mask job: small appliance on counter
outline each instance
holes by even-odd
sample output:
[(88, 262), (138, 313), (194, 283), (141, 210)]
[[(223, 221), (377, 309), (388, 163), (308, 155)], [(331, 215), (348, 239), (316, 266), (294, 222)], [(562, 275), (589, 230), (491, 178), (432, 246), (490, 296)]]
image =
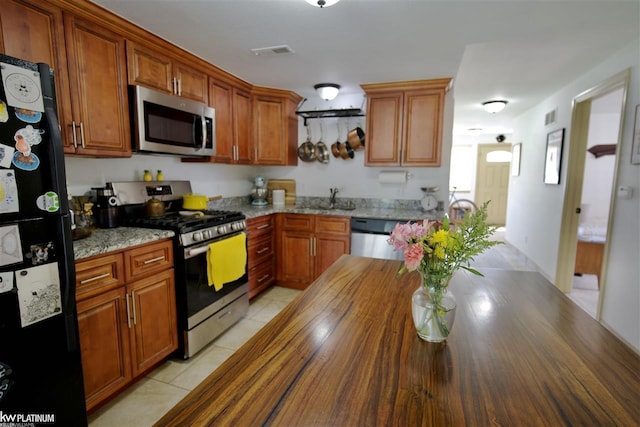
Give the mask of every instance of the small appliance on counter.
[(256, 206), (265, 206), (269, 203), (267, 201), (268, 191), (266, 181), (264, 177), (260, 176), (256, 176), (254, 180), (254, 186), (251, 192), (252, 200), (251, 205)]
[(92, 188), (96, 193), (96, 202), (93, 209), (96, 222), (96, 225), (100, 228), (113, 228), (118, 226), (118, 215), (117, 200), (115, 196), (114, 191), (110, 183), (107, 183), (105, 188)]

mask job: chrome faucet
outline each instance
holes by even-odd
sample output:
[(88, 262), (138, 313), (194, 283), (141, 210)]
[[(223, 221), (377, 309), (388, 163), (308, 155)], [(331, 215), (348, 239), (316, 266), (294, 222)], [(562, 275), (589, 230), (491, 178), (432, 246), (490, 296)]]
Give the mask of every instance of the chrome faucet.
[(339, 189), (337, 188), (330, 188), (330, 195), (329, 206), (331, 209), (335, 208), (335, 206), (336, 196), (339, 191)]

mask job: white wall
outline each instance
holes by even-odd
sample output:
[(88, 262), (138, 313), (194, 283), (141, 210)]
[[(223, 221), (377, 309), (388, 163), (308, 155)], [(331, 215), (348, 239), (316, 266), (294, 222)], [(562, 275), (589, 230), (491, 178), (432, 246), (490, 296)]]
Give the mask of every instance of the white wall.
[[(547, 133), (560, 128), (566, 128), (565, 145), (570, 139), (571, 106), (573, 98), (627, 68), (632, 69), (621, 141), (618, 152), (620, 156), (617, 185), (627, 185), (634, 188), (633, 198), (628, 200), (616, 199), (612, 224), (609, 259), (606, 275), (606, 285), (601, 297), (603, 301), (601, 316), (602, 323), (640, 351), (640, 220), (640, 165), (630, 165), (632, 138), (636, 105), (640, 104), (640, 39), (613, 54), (608, 60), (580, 76), (550, 97), (515, 120), (514, 125), (514, 139), (522, 142), (521, 172), (519, 177), (511, 177), (508, 206), (506, 239), (536, 263), (551, 281), (555, 282), (562, 208), (566, 183), (567, 146), (564, 147), (560, 185), (544, 185), (542, 179)], [(544, 114), (558, 107), (557, 123), (545, 129)]]
[[(162, 170), (166, 180), (191, 180), (195, 192), (211, 196), (220, 194), (224, 197), (242, 196), (250, 194), (254, 176), (260, 174), (272, 179), (296, 179), (296, 195), (329, 197), (329, 188), (337, 186), (340, 190), (338, 197), (419, 200), (424, 194), (419, 187), (439, 186), (438, 200), (448, 201), (449, 168), (453, 122), (453, 102), (452, 91), (446, 95), (441, 168), (376, 168), (364, 166), (364, 149), (355, 152), (355, 159), (345, 160), (331, 156), (328, 165), (317, 162), (306, 163), (300, 160), (296, 167), (270, 166), (272, 167), (189, 163), (182, 163), (179, 158), (153, 155), (134, 155), (129, 159), (103, 159), (66, 157), (68, 189), (72, 195), (83, 195), (93, 187), (100, 187), (109, 181), (141, 180), (144, 168), (154, 172), (158, 169)], [(366, 130), (365, 117), (356, 117), (348, 119), (315, 119), (307, 121), (311, 129), (312, 143), (320, 140), (320, 125), (324, 127), (323, 140), (328, 147), (337, 140), (338, 128), (336, 122), (340, 120), (340, 141), (345, 141), (347, 130), (359, 125)], [(404, 184), (378, 184), (378, 173), (384, 170), (405, 170), (410, 172), (410, 179)], [(302, 119), (300, 119), (298, 137), (300, 144), (307, 138)], [(360, 107), (360, 99), (355, 107)]]
[[(444, 117), (441, 167), (436, 168), (430, 167), (413, 168), (401, 167), (364, 167), (364, 148), (356, 151), (354, 159), (335, 158), (331, 154), (329, 164), (299, 161), (298, 167), (263, 167), (259, 169), (266, 177), (282, 179), (295, 179), (298, 195), (329, 197), (329, 188), (336, 187), (340, 189), (337, 197), (419, 200), (424, 194), (419, 187), (439, 187), (438, 199), (444, 201), (448, 200), (449, 167), (453, 124), (453, 98), (451, 90), (446, 96)], [(366, 122), (364, 117), (355, 117), (351, 118), (329, 118), (308, 120), (312, 143), (322, 139), (329, 148), (338, 138), (338, 129), (340, 129), (339, 141), (345, 142), (347, 130), (360, 126), (366, 132)], [(408, 171), (410, 175), (408, 181), (403, 184), (379, 184), (378, 179), (380, 171), (401, 170)], [(299, 120), (299, 143), (306, 140), (307, 134), (302, 120)], [(308, 109), (308, 105), (303, 104), (303, 110)]]

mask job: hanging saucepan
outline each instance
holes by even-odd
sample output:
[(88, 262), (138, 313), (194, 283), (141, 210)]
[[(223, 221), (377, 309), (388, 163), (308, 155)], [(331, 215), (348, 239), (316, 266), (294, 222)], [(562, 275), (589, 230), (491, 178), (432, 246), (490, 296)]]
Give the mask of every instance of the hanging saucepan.
[(193, 211), (202, 211), (207, 210), (207, 205), (209, 201), (219, 200), (223, 197), (221, 196), (208, 197), (203, 195), (197, 194), (184, 194), (183, 197), (183, 203), (182, 205), (183, 209)]
[(316, 144), (315, 149), (316, 155), (316, 159), (323, 164), (327, 164), (329, 161), (329, 151), (325, 143), (322, 141), (323, 137), (323, 128), (321, 123), (320, 140)]
[(315, 145), (311, 141), (309, 130), (308, 126), (305, 126), (307, 133), (307, 140), (299, 146), (298, 151), (298, 156), (302, 161), (309, 162), (316, 160)]
[(357, 150), (364, 146), (365, 140), (365, 133), (359, 126), (349, 131), (347, 136), (348, 142), (350, 146), (353, 150)]
[(340, 139), (340, 131), (339, 122), (337, 122), (337, 137), (336, 142), (331, 145), (331, 151), (333, 155), (336, 159), (340, 157), (339, 149), (341, 144)]
[[(354, 152), (352, 148), (350, 146), (348, 140), (348, 136), (347, 134), (347, 139), (340, 145), (339, 150), (340, 155), (342, 159), (353, 159), (354, 157)], [(348, 122), (347, 124), (347, 130), (348, 128)]]
[(354, 155), (354, 150), (350, 147), (349, 142), (344, 142), (346, 143), (341, 144), (339, 150), (340, 156), (344, 159), (353, 159), (355, 154)]

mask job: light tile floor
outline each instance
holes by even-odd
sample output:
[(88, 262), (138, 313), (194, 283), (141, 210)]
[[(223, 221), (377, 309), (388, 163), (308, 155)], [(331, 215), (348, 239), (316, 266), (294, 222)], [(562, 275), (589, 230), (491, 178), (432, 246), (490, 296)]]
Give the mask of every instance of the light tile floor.
[(273, 287), (251, 301), (248, 315), (189, 360), (170, 359), (144, 377), (97, 411), (89, 416), (89, 426), (94, 427), (142, 427), (151, 426), (210, 374), (259, 330), (282, 310), (286, 305), (297, 297), (300, 291), (279, 287)]

